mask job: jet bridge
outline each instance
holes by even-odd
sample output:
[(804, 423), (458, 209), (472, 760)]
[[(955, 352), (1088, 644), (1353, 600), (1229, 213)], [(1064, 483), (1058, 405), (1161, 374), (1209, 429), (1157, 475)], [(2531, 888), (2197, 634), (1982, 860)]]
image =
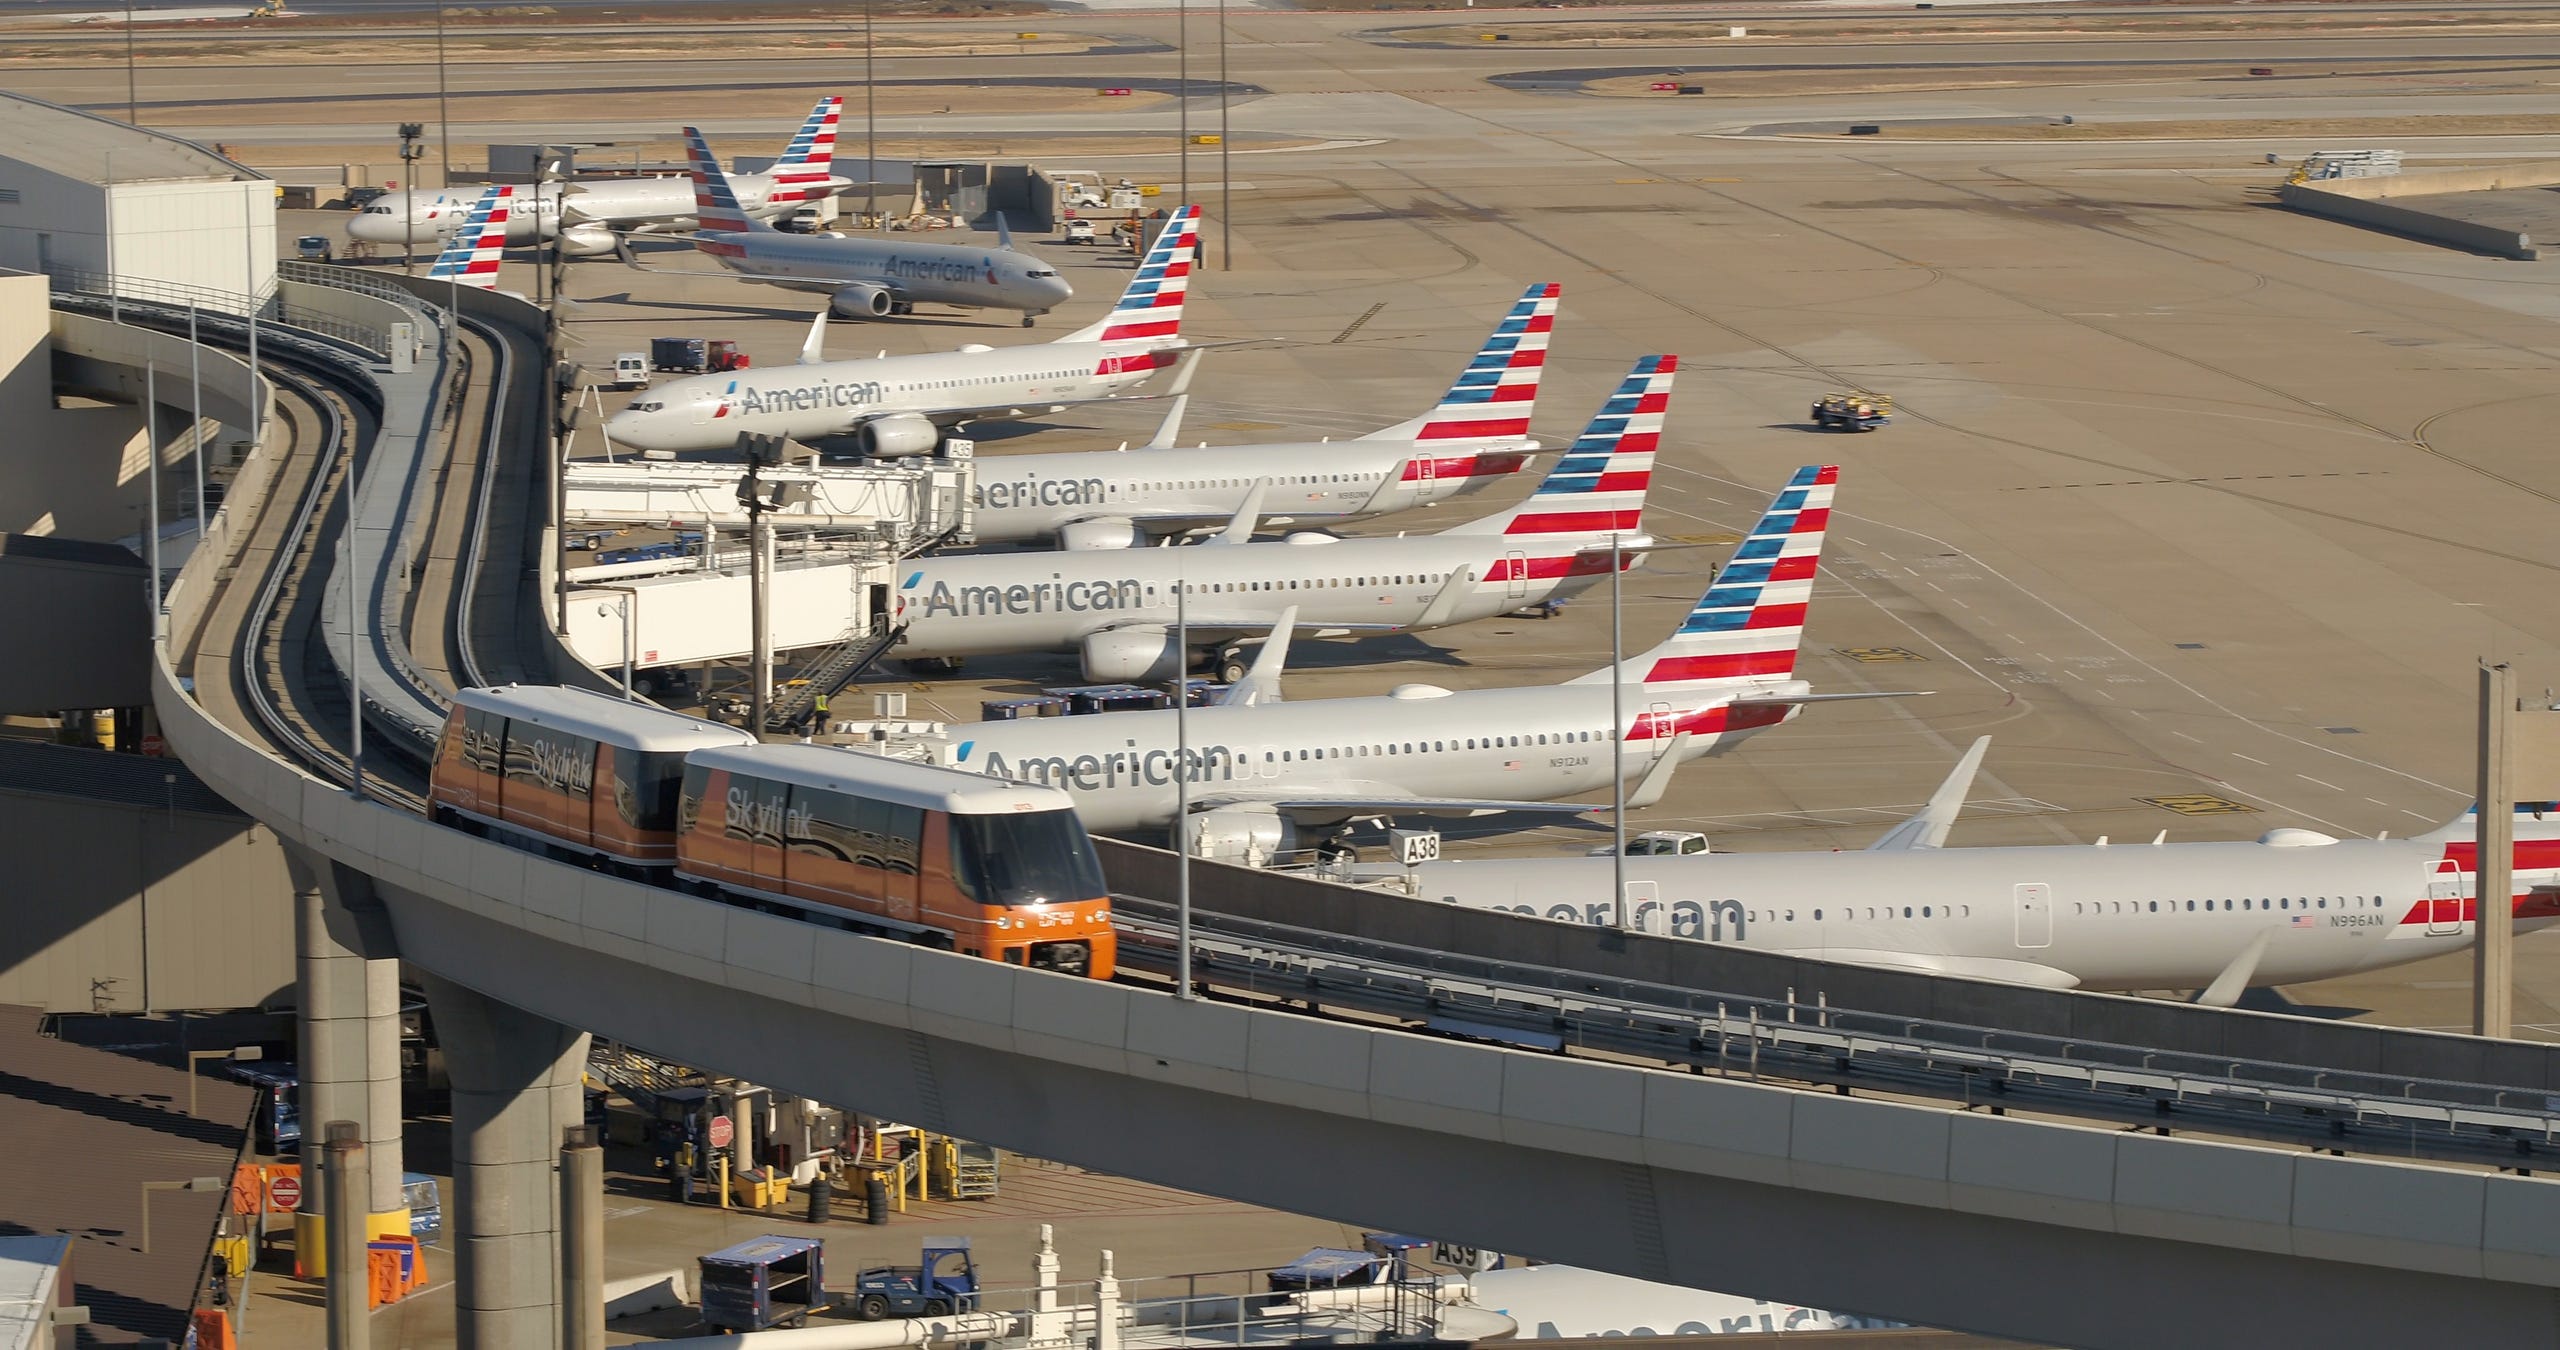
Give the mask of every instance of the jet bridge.
[[(908, 552), (932, 541), (969, 542), (973, 521), (973, 461), (965, 455), (854, 463), (805, 462), (764, 468), (758, 475), (777, 507), (768, 515), (781, 527), (806, 526)], [(749, 519), (738, 498), (746, 466), (726, 461), (573, 461), (564, 469), (565, 515), (570, 524), (708, 524), (742, 528)]]

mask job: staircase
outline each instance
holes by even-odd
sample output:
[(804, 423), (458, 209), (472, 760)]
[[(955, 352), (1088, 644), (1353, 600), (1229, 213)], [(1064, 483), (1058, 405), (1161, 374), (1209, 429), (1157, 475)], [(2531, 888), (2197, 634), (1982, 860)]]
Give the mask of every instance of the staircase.
[(819, 696), (832, 698), (859, 677), (866, 668), (888, 651), (903, 634), (904, 624), (889, 624), (876, 629), (856, 629), (804, 669), (802, 680), (778, 691), (768, 708), (767, 731), (792, 731), (813, 709)]

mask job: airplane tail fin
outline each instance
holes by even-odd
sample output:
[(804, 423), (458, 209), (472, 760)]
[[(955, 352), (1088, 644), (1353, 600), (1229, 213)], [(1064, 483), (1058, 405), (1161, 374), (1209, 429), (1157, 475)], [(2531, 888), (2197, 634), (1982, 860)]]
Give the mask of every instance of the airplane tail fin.
[(820, 98), (770, 171), (775, 184), (767, 201), (777, 203), (817, 200), (827, 195), (843, 101), (839, 95)]
[(1526, 437), (1534, 409), (1561, 290), (1558, 282), (1532, 284), (1489, 336), (1434, 409), (1418, 417), (1362, 436), (1360, 440), (1467, 441)]
[[(1623, 662), (1618, 677), (1641, 683), (1651, 691), (1682, 692), (1697, 686), (1772, 684), (1792, 679), (1808, 605), (1825, 538), (1838, 471), (1836, 466), (1805, 466), (1782, 489), (1677, 630), (1666, 641)], [(1597, 682), (1614, 678), (1606, 668), (1574, 682)]]
[(513, 185), (493, 185), (485, 189), (460, 227), (453, 231), (427, 274), (430, 279), (443, 279), (486, 289), (494, 288), (504, 251), (512, 204)]
[(1199, 207), (1187, 204), (1170, 217), (1112, 311), (1100, 320), (1054, 341), (1064, 343), (1128, 344), (1153, 350), (1183, 346), (1179, 331), (1198, 238)]
[[(2519, 802), (2513, 805), (2512, 837), (2519, 841), (2560, 839), (2560, 802)], [(2459, 817), (2439, 827), (2412, 837), (2421, 841), (2469, 845), (2478, 838), (2478, 808), (2475, 802)]]
[(1678, 361), (1675, 355), (1641, 357), (1573, 444), (1562, 453), (1530, 496), (1514, 508), (1451, 528), (1443, 533), (1525, 536), (1637, 534)]
[[(683, 128), (688, 151), (695, 194), (695, 215), (700, 231), (718, 233), (747, 232), (751, 225), (729, 180), (696, 127)], [(711, 242), (697, 238), (697, 246), (713, 252), (707, 245)]]

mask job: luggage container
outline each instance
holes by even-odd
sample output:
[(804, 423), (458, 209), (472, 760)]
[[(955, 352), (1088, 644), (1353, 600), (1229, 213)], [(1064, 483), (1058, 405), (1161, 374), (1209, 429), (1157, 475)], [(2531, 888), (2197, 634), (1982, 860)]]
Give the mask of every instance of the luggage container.
[(831, 1307), (823, 1282), (823, 1243), (810, 1239), (767, 1234), (699, 1258), (701, 1315), (703, 1324), (727, 1331), (758, 1331), (805, 1321), (810, 1314)]

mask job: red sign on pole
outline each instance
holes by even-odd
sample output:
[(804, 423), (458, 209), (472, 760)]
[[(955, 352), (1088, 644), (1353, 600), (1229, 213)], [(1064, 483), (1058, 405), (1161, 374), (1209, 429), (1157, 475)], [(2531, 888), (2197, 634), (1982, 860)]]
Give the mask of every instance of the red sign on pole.
[(165, 744), (159, 733), (146, 733), (139, 740), (140, 754), (151, 757), (161, 757), (165, 751)]
[(716, 1115), (711, 1117), (707, 1129), (707, 1137), (710, 1148), (723, 1149), (730, 1147), (734, 1138), (734, 1126), (730, 1117), (725, 1115)]
[(302, 1194), (301, 1182), (296, 1175), (280, 1175), (273, 1178), (270, 1184), (270, 1207), (278, 1211), (297, 1211)]

